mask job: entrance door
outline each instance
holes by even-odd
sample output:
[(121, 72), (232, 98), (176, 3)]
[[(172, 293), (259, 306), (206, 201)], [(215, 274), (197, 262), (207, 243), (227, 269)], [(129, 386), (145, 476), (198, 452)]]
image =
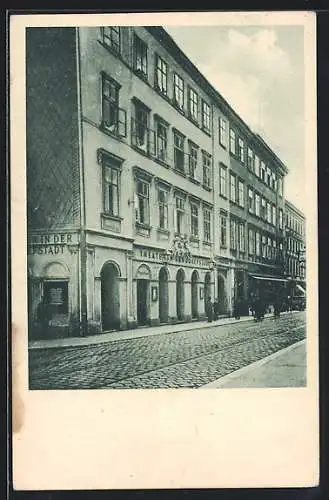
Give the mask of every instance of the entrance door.
[(168, 276), (167, 271), (165, 268), (161, 268), (160, 272), (159, 273), (159, 315), (160, 323), (167, 323), (168, 321)]
[(101, 304), (102, 326), (103, 331), (118, 329), (120, 326), (120, 308), (119, 272), (116, 266), (112, 263), (104, 264), (101, 274)]
[(192, 272), (191, 285), (191, 302), (192, 318), (198, 318), (198, 274), (196, 270)]
[(176, 280), (176, 305), (177, 319), (179, 320), (183, 320), (184, 318), (184, 282), (185, 276), (184, 272), (181, 268), (177, 273)]
[(137, 321), (139, 325), (146, 325), (148, 321), (148, 296), (149, 280), (143, 279), (137, 279)]

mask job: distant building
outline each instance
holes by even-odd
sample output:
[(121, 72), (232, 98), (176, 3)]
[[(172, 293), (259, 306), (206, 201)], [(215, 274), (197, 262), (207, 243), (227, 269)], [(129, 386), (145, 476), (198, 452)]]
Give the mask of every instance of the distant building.
[(287, 276), (295, 280), (303, 282), (305, 281), (306, 264), (306, 250), (305, 227), (305, 216), (297, 207), (287, 200), (285, 202), (285, 224), (286, 246), (285, 252), (286, 254), (286, 266), (285, 270)]
[(287, 168), (261, 138), (251, 130), (189, 60), (162, 27), (122, 27), (53, 28), (27, 28), (27, 189), (28, 211), (28, 286), (30, 334), (40, 336), (89, 334), (111, 330), (196, 320), (204, 317), (206, 298), (219, 299), (221, 315), (233, 314), (236, 299), (240, 299), (245, 315), (254, 294), (263, 293), (269, 302), (284, 285), (284, 181)]

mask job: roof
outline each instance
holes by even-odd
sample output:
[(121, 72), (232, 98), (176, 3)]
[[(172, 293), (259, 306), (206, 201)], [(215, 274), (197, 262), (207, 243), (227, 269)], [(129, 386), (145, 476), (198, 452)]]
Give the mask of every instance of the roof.
[(285, 199), (285, 207), (289, 209), (297, 214), (304, 219), (305, 219), (305, 216), (303, 212), (299, 209), (291, 202), (289, 200)]

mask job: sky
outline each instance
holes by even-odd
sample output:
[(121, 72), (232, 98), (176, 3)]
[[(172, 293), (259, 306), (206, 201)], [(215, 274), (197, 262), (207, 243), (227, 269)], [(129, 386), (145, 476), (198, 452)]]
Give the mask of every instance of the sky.
[(303, 26), (183, 26), (163, 26), (166, 30), (201, 72), (229, 103), (254, 132), (259, 133), (290, 170), (285, 182), (286, 198), (305, 212), (305, 179), (304, 136), (305, 120), (304, 97), (304, 40)]

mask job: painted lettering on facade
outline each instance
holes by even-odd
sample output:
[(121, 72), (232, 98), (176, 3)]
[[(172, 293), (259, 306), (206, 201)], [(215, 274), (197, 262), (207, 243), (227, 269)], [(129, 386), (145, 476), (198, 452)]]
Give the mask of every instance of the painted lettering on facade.
[(209, 259), (205, 258), (197, 257), (193, 256), (189, 253), (182, 255), (178, 253), (174, 252), (167, 252), (159, 250), (155, 250), (146, 248), (140, 248), (136, 256), (140, 260), (145, 260), (160, 263), (167, 262), (180, 263), (184, 263), (195, 266), (204, 267), (209, 267)]
[(28, 246), (28, 255), (54, 255), (63, 254), (65, 249), (67, 245), (72, 243), (72, 234), (68, 233), (53, 233), (49, 234), (36, 234), (32, 235), (29, 239)]

